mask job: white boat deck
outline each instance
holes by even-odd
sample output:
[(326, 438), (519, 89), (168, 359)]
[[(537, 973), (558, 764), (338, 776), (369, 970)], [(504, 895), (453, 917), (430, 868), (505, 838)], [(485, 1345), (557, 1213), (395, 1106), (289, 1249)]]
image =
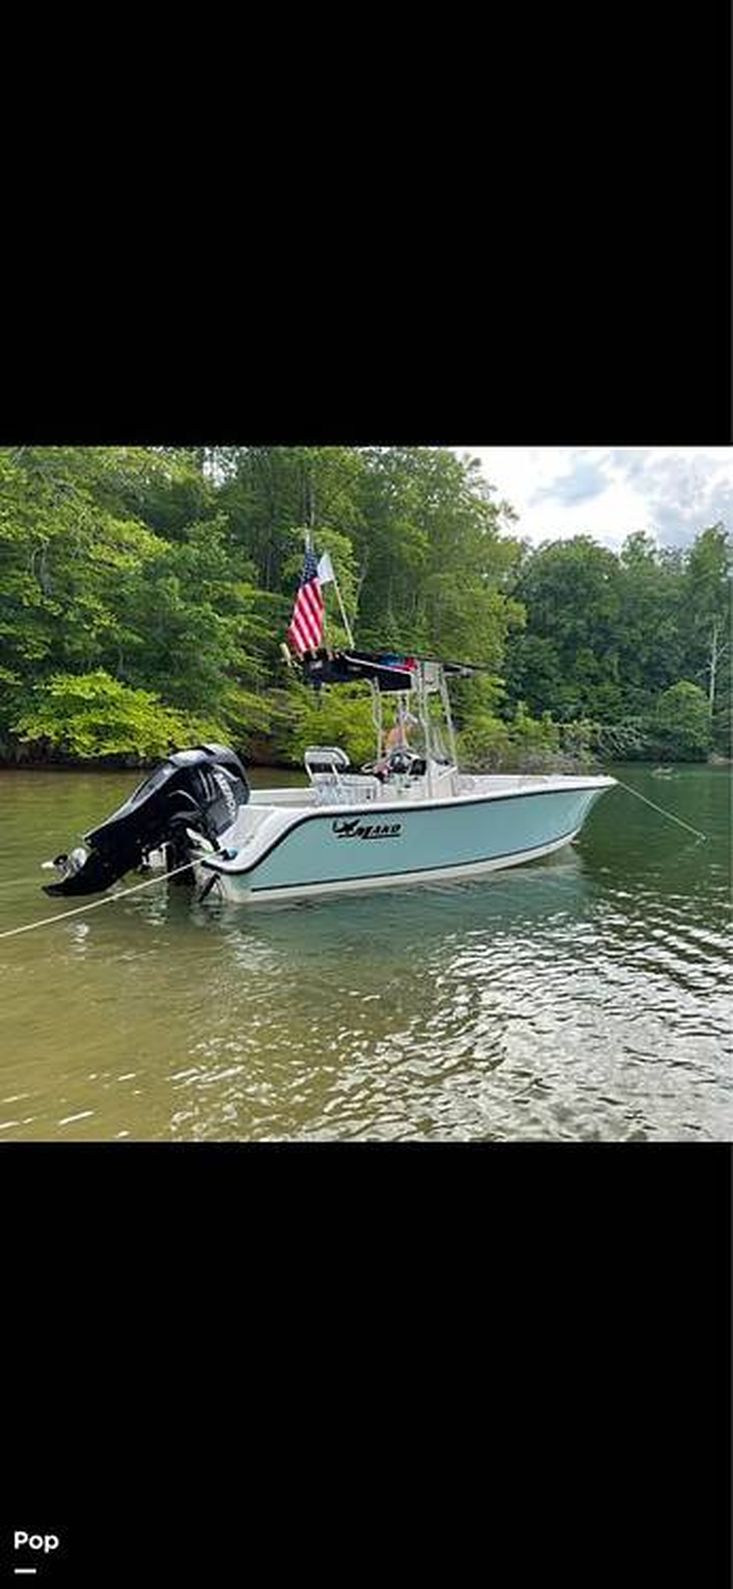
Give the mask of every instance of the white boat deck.
[[(352, 808), (376, 805), (415, 804), (498, 798), (508, 795), (529, 794), (543, 791), (610, 787), (615, 780), (601, 775), (570, 776), (565, 774), (535, 775), (500, 774), (474, 775), (460, 773), (451, 768), (435, 770), (431, 783), (427, 776), (413, 777), (407, 776), (391, 777), (383, 783), (367, 774), (343, 775), (335, 780), (296, 787), (277, 787), (252, 790), (247, 811), (255, 807), (309, 809), (335, 806)], [(246, 825), (251, 829), (251, 818)]]
[[(289, 898), (335, 891), (474, 875), (546, 855), (574, 838), (594, 797), (615, 782), (606, 776), (528, 775), (461, 775), (450, 767), (443, 778), (404, 774), (381, 783), (365, 774), (314, 779), (312, 786), (257, 790), (239, 811), (234, 826), (222, 835), (221, 853), (201, 855), (202, 882), (215, 873), (228, 897)], [(362, 840), (394, 840), (399, 846), (363, 844)], [(399, 820), (410, 812), (421, 813), (419, 819)]]

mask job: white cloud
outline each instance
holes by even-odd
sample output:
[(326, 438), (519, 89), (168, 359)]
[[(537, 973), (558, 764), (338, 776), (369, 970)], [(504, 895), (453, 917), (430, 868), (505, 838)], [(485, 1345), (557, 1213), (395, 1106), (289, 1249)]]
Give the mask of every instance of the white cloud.
[(602, 543), (617, 548), (631, 531), (646, 530), (664, 545), (687, 545), (701, 529), (720, 520), (733, 530), (733, 447), (687, 448), (517, 448), (455, 447), (458, 455), (479, 458), (485, 476), (495, 488), (499, 498), (507, 499), (519, 516), (515, 532), (533, 542), (587, 534)]

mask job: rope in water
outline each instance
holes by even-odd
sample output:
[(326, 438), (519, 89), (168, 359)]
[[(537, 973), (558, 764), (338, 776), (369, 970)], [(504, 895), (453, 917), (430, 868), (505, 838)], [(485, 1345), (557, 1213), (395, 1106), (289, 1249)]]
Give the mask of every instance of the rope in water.
[(652, 801), (635, 789), (616, 777), (615, 781), (622, 788), (661, 814), (689, 831), (699, 839), (706, 841), (708, 836), (671, 812)]
[(19, 927), (0, 932), (0, 939), (12, 938), (17, 935), (85, 913), (96, 908), (110, 904), (155, 885), (166, 882), (172, 877), (190, 869), (198, 863), (194, 861), (184, 864), (144, 882), (116, 892), (101, 899)]

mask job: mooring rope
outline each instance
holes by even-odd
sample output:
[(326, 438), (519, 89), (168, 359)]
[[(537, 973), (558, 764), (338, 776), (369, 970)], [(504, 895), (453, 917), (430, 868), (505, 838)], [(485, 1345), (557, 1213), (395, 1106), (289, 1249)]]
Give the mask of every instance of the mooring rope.
[(52, 924), (112, 903), (160, 883), (167, 882), (171, 877), (188, 870), (198, 863), (191, 861), (143, 882), (112, 894), (86, 905), (79, 906), (53, 916), (45, 918), (11, 929), (0, 932), (0, 939), (10, 938), (46, 925)]
[(613, 775), (617, 784), (664, 816), (691, 832), (699, 839), (706, 841), (708, 836), (671, 812), (668, 811), (649, 799), (638, 791)]

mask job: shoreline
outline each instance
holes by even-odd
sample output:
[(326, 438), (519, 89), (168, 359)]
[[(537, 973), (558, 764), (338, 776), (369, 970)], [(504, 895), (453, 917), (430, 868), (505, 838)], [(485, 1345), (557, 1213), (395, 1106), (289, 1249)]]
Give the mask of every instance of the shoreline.
[[(58, 760), (24, 759), (7, 759), (0, 756), (0, 772), (36, 772), (40, 773), (89, 772), (98, 773), (123, 772), (139, 773), (141, 777), (153, 770), (165, 758), (161, 756), (154, 759), (142, 761), (121, 757)], [(634, 758), (630, 761), (624, 761), (624, 765), (637, 765), (641, 767), (706, 767), (711, 769), (733, 767), (733, 759), (714, 753), (705, 759), (661, 762), (658, 757)], [(299, 772), (303, 770), (300, 762), (273, 761), (241, 757), (246, 768), (286, 772)], [(609, 758), (599, 765), (621, 764), (624, 758)]]
[[(165, 759), (163, 755), (148, 761), (141, 761), (119, 757), (59, 760), (43, 760), (31, 759), (21, 760), (0, 758), (0, 772), (92, 772), (99, 773), (122, 772), (139, 773), (141, 777), (149, 773)], [(259, 768), (277, 771), (301, 771), (300, 763), (288, 762), (264, 761), (247, 758), (244, 764), (251, 769)]]

